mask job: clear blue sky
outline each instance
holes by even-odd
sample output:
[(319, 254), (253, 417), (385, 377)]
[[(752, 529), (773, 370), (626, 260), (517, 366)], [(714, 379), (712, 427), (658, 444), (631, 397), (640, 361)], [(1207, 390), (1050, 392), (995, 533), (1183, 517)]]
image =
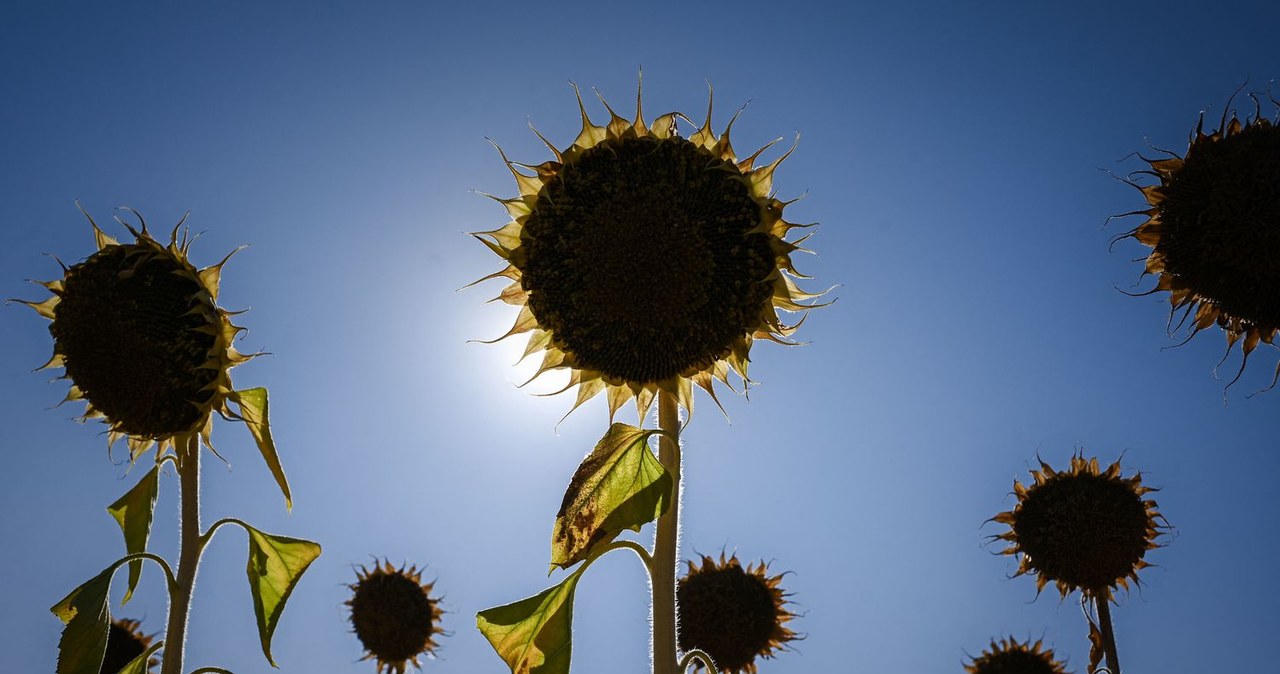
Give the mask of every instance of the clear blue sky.
[[(1214, 331), (1171, 351), (1163, 297), (1127, 298), (1146, 248), (1107, 240), (1138, 222), (1104, 225), (1108, 215), (1143, 207), (1140, 194), (1107, 176), (1143, 166), (1125, 156), (1150, 144), (1181, 151), (1201, 109), (1214, 118), (1241, 82), (1261, 90), (1280, 70), (1273, 45), (1280, 9), (1262, 1), (1214, 11), (1201, 3), (840, 3), (528, 4), (247, 3), (145, 7), (17, 1), (0, 8), (0, 297), (42, 297), (26, 280), (56, 277), (49, 252), (70, 263), (92, 252), (92, 237), (73, 200), (108, 223), (114, 206), (132, 205), (160, 229), (191, 209), (197, 264), (210, 264), (241, 243), (253, 244), (225, 268), (222, 304), (248, 311), (243, 349), (274, 353), (234, 371), (236, 385), (270, 387), (274, 430), (296, 497), (289, 516), (245, 429), (221, 423), (214, 439), (235, 470), (208, 459), (203, 481), (206, 521), (237, 515), (267, 531), (315, 539), (325, 547), (283, 614), (273, 650), (284, 672), (370, 673), (342, 606), (355, 565), (381, 557), (423, 565), (444, 598), (446, 637), (428, 672), (505, 672), (474, 626), (475, 612), (543, 589), (552, 521), (571, 471), (605, 429), (605, 403), (596, 399), (554, 429), (571, 398), (537, 398), (512, 387), (525, 371), (510, 367), (523, 344), (467, 344), (502, 333), (514, 318), (510, 307), (483, 304), (500, 286), (455, 290), (498, 267), (496, 257), (463, 233), (502, 225), (503, 209), (470, 190), (510, 196), (516, 189), (485, 136), (530, 164), (549, 158), (526, 119), (562, 148), (577, 133), (570, 79), (627, 108), (643, 65), (648, 111), (704, 113), (707, 79), (716, 85), (718, 130), (749, 99), (733, 137), (740, 152), (801, 131), (800, 146), (776, 176), (781, 197), (808, 196), (787, 213), (822, 225), (799, 265), (840, 298), (804, 325), (805, 348), (756, 347), (751, 400), (725, 397), (730, 425), (703, 396), (686, 437), (683, 556), (726, 549), (784, 570), (807, 639), (761, 672), (956, 672), (994, 636), (1042, 637), (1081, 672), (1087, 661), (1086, 627), (1075, 601), (1042, 595), (983, 539), (1002, 528), (982, 522), (1012, 504), (1011, 485), (1041, 458), (1062, 466), (1076, 449), (1143, 471), (1175, 531), (1115, 613), (1121, 662), (1134, 672), (1269, 671), (1280, 620), (1275, 569), (1280, 391), (1245, 399), (1269, 382), (1277, 351), (1266, 347), (1223, 405), (1223, 384), (1211, 376), (1225, 343)], [(7, 581), (0, 640), (4, 671), (52, 672), (60, 625), (46, 608), (122, 553), (120, 534), (104, 509), (140, 475), (108, 462), (100, 426), (71, 424), (71, 405), (50, 411), (66, 388), (32, 372), (52, 348), (45, 321), (19, 306), (0, 311), (0, 419), (7, 459), (0, 475), (0, 575)], [(647, 590), (640, 566), (625, 553), (596, 563), (578, 590), (575, 671), (647, 671)], [(194, 602), (188, 663), (267, 672), (254, 632), (241, 533), (224, 530), (205, 556)], [(165, 611), (158, 574), (149, 571), (125, 614), (160, 632)], [(153, 548), (174, 555), (176, 484), (163, 481)]]

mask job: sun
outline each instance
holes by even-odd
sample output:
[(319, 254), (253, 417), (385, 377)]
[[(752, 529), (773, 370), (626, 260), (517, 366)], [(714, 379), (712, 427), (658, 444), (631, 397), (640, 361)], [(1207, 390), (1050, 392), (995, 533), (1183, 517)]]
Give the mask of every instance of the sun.
[(753, 564), (744, 569), (735, 554), (727, 560), (722, 553), (719, 561), (704, 555), (701, 568), (689, 560), (687, 573), (679, 582), (677, 592), (678, 612), (678, 641), (681, 651), (702, 650), (711, 657), (720, 673), (757, 673), (756, 658), (772, 658), (778, 650), (785, 650), (788, 642), (802, 638), (785, 625), (796, 616), (786, 608), (786, 594), (779, 586), (783, 575), (768, 576), (765, 562)]
[(1001, 554), (1021, 556), (1017, 575), (1036, 575), (1037, 591), (1053, 581), (1063, 597), (1076, 590), (1093, 599), (1107, 601), (1116, 587), (1128, 588), (1129, 581), (1138, 582), (1138, 572), (1150, 565), (1144, 559), (1147, 551), (1159, 547), (1155, 540), (1162, 532), (1158, 522), (1163, 519), (1154, 500), (1143, 498), (1153, 489), (1142, 484), (1141, 474), (1123, 478), (1118, 460), (1102, 471), (1096, 459), (1075, 455), (1067, 468), (1059, 472), (1041, 460), (1041, 469), (1030, 471), (1034, 482), (1028, 487), (1015, 480), (1014, 487), (1017, 503), (1013, 510), (999, 513), (991, 520), (1009, 526), (1011, 530), (993, 537), (1011, 543)]
[(414, 567), (397, 569), (388, 562), (378, 565), (375, 560), (373, 571), (362, 567), (357, 573), (357, 583), (349, 586), (353, 593), (347, 604), (351, 609), (350, 619), (356, 634), (366, 651), (365, 659), (376, 659), (378, 672), (404, 673), (409, 663), (420, 669), (419, 655), (433, 655), (438, 646), (432, 637), (441, 633), (440, 622), (442, 615), (437, 599), (430, 596), (434, 583), (422, 583), (419, 571)]
[(63, 402), (83, 399), (87, 404), (82, 420), (98, 418), (108, 425), (109, 445), (124, 437), (132, 460), (154, 446), (160, 456), (167, 450), (203, 440), (210, 447), (213, 412), (236, 418), (228, 403), (237, 399), (229, 374), (231, 368), (254, 357), (238, 353), (231, 342), (244, 329), (231, 324), (230, 314), (217, 306), (220, 274), (230, 254), (217, 264), (198, 270), (187, 257), (192, 240), (182, 229), (183, 221), (174, 227), (167, 245), (153, 239), (140, 215), (128, 208), (139, 220), (139, 229), (117, 218), (134, 237), (133, 243), (122, 243), (108, 235), (81, 209), (94, 231), (97, 251), (81, 262), (66, 268), (61, 279), (40, 283), (53, 294), (42, 302), (23, 302), (49, 320), (54, 343), (53, 357), (39, 369), (62, 367), (72, 384)]
[(502, 338), (529, 333), (525, 355), (545, 353), (535, 377), (554, 368), (572, 371), (564, 391), (577, 387), (574, 409), (603, 391), (611, 415), (633, 398), (642, 419), (658, 393), (670, 394), (690, 413), (695, 383), (715, 399), (714, 380), (728, 385), (731, 370), (746, 383), (750, 349), (757, 338), (787, 344), (799, 323), (785, 324), (778, 311), (806, 313), (821, 294), (800, 291), (791, 257), (806, 239), (785, 240), (798, 225), (783, 219), (784, 202), (772, 195), (773, 173), (790, 152), (765, 165), (755, 165), (764, 148), (740, 160), (731, 145), (728, 128), (718, 136), (712, 130), (710, 104), (705, 123), (686, 139), (677, 132), (679, 113), (667, 113), (646, 124), (638, 92), (635, 119), (628, 122), (608, 108), (611, 120), (603, 127), (593, 124), (578, 96), (583, 128), (573, 143), (562, 151), (540, 136), (555, 158), (532, 167), (503, 159), (518, 183), (519, 195), (501, 201), (512, 220), (502, 228), (474, 235), (507, 263), (504, 268), (480, 280), (503, 277), (510, 281), (498, 299), (521, 308), (514, 325)]
[[(1251, 354), (1261, 343), (1272, 344), (1280, 324), (1280, 126), (1256, 113), (1242, 123), (1233, 113), (1229, 121), (1225, 112), (1217, 130), (1204, 134), (1202, 114), (1183, 157), (1170, 152), (1166, 158), (1146, 159), (1158, 184), (1143, 186), (1132, 183), (1142, 191), (1149, 208), (1126, 215), (1147, 215), (1146, 221), (1119, 238), (1132, 238), (1152, 248), (1143, 273), (1159, 275), (1156, 287), (1144, 294), (1168, 291), (1172, 317), (1183, 309), (1179, 327), (1191, 320), (1187, 339), (1215, 324), (1225, 332), (1228, 354), (1239, 341), (1244, 356), (1232, 384), (1240, 378)], [(1279, 363), (1271, 387), (1280, 376)]]
[(1063, 664), (1057, 661), (1051, 648), (1042, 650), (1042, 641), (1020, 643), (1011, 637), (998, 641), (993, 640), (988, 648), (966, 665), (965, 670), (968, 674), (1066, 674)]

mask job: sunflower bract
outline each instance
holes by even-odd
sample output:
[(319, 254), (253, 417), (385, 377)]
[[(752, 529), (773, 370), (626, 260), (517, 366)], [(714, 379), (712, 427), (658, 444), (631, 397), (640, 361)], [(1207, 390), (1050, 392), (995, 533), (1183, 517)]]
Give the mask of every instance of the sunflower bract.
[(1280, 217), (1280, 127), (1257, 115), (1243, 123), (1238, 118), (1224, 119), (1217, 130), (1204, 134), (1203, 117), (1192, 135), (1185, 156), (1146, 160), (1159, 183), (1140, 188), (1150, 208), (1136, 213), (1148, 216), (1146, 221), (1125, 235), (1153, 248), (1145, 264), (1145, 273), (1158, 274), (1157, 286), (1149, 292), (1169, 291), (1173, 313), (1186, 308), (1179, 325), (1190, 319), (1191, 335), (1215, 324), (1225, 331), (1229, 350), (1242, 341), (1243, 358), (1236, 382), (1259, 343), (1271, 344), (1280, 328)]
[(403, 674), (409, 663), (421, 668), (418, 656), (433, 653), (438, 646), (432, 637), (440, 632), (441, 611), (435, 598), (430, 597), (433, 583), (422, 584), (419, 571), (414, 567), (396, 569), (387, 561), (381, 566), (375, 563), (373, 571), (361, 567), (357, 583), (349, 586), (354, 595), (347, 603), (351, 610), (350, 619), (356, 634), (367, 653), (364, 659), (376, 659), (377, 671)]
[(126, 434), (149, 438), (165, 437), (192, 428), (200, 421), (201, 407), (213, 393), (207, 387), (216, 379), (217, 371), (203, 367), (216, 343), (214, 335), (199, 330), (206, 324), (197, 299), (202, 288), (196, 279), (181, 274), (183, 267), (175, 258), (149, 253), (144, 245), (119, 245), (106, 248), (68, 269), (50, 330), (59, 347), (66, 372), (87, 400)]
[(1015, 481), (1014, 489), (1018, 502), (1013, 510), (998, 514), (993, 520), (1010, 526), (1010, 531), (994, 537), (1012, 543), (1002, 554), (1022, 556), (1017, 574), (1035, 574), (1038, 589), (1053, 581), (1063, 596), (1078, 589), (1091, 598), (1109, 600), (1116, 586), (1127, 587), (1130, 580), (1137, 582), (1137, 573), (1149, 565), (1144, 558), (1147, 551), (1158, 546), (1154, 539), (1161, 533), (1157, 522), (1162, 518), (1154, 500), (1142, 498), (1153, 489), (1142, 485), (1140, 473), (1123, 479), (1118, 461), (1101, 471), (1097, 460), (1074, 456), (1068, 469), (1057, 471), (1042, 461), (1040, 470), (1032, 471), (1033, 483), (1029, 487)]
[(67, 267), (62, 279), (41, 283), (54, 295), (41, 302), (23, 302), (51, 321), (49, 329), (54, 341), (54, 354), (41, 369), (63, 367), (72, 384), (64, 401), (85, 400), (87, 404), (83, 419), (102, 418), (108, 425), (108, 443), (126, 438), (132, 460), (154, 445), (160, 453), (189, 441), (210, 443), (213, 412), (231, 416), (229, 401), (235, 397), (229, 370), (253, 357), (238, 353), (231, 343), (243, 329), (230, 323), (230, 314), (217, 305), (221, 271), (230, 254), (217, 264), (197, 270), (188, 257), (191, 241), (185, 232), (178, 238), (183, 222), (174, 227), (168, 245), (153, 238), (139, 215), (140, 229), (119, 220), (135, 237), (132, 243), (122, 243), (103, 232), (87, 213), (98, 250), (80, 263)]
[(679, 582), (677, 593), (678, 612), (678, 641), (681, 651), (699, 649), (709, 654), (720, 672), (752, 674), (757, 671), (756, 657), (771, 658), (777, 650), (785, 649), (787, 642), (800, 638), (784, 624), (796, 616), (785, 608), (785, 593), (778, 587), (782, 576), (766, 576), (767, 565), (762, 562), (744, 569), (736, 556), (726, 559), (722, 555), (719, 561), (703, 555), (701, 568), (690, 562), (688, 572)]
[(992, 640), (989, 648), (983, 651), (981, 655), (973, 659), (964, 669), (969, 674), (1066, 674), (1063, 664), (1057, 661), (1051, 648), (1042, 650), (1042, 642), (1019, 642), (1011, 637), (998, 641)]
[[(115, 619), (110, 624), (104, 659), (100, 667), (100, 674), (115, 674), (139, 656), (143, 654), (152, 643), (153, 636), (143, 634), (140, 629), (141, 622), (129, 619)], [(150, 672), (158, 662), (153, 657), (147, 664), (146, 671)]]
[(629, 122), (610, 111), (608, 125), (594, 126), (580, 103), (582, 130), (572, 145), (562, 151), (544, 140), (556, 159), (532, 167), (532, 176), (504, 157), (519, 187), (519, 196), (501, 200), (513, 220), (501, 229), (475, 234), (508, 265), (485, 278), (506, 277), (510, 282), (499, 298), (522, 309), (507, 336), (529, 333), (526, 354), (545, 352), (538, 374), (561, 367), (572, 370), (566, 390), (577, 386), (576, 407), (604, 391), (611, 415), (633, 397), (642, 417), (660, 391), (671, 395), (687, 410), (692, 409), (692, 385), (697, 384), (715, 399), (714, 380), (727, 384), (730, 370), (746, 381), (752, 341), (764, 338), (786, 344), (797, 325), (782, 323), (777, 311), (806, 312), (820, 295), (801, 291), (792, 279), (799, 276), (790, 259), (803, 242), (784, 240), (796, 225), (783, 219), (785, 204), (772, 196), (772, 174), (786, 155), (766, 165), (754, 166), (761, 151), (739, 161), (729, 141), (729, 128), (719, 137), (711, 130), (711, 109), (703, 126), (686, 139), (677, 133), (677, 112), (645, 123), (638, 94), (636, 118)]

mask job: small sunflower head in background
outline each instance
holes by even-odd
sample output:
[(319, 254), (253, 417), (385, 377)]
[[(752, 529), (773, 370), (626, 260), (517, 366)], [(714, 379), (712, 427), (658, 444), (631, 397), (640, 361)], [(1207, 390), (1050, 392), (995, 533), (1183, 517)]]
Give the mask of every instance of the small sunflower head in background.
[(564, 391), (577, 386), (576, 407), (604, 391), (611, 415), (633, 397), (642, 418), (659, 391), (673, 396), (688, 412), (694, 383), (715, 398), (714, 379), (727, 384), (730, 370), (746, 381), (749, 352), (756, 338), (788, 344), (797, 324), (784, 324), (777, 311), (806, 313), (821, 294), (803, 293), (792, 279), (801, 277), (790, 260), (804, 239), (785, 240), (798, 225), (783, 219), (785, 203), (772, 196), (773, 173), (787, 155), (759, 167), (755, 164), (764, 148), (741, 160), (730, 144), (729, 127), (719, 137), (712, 131), (710, 105), (705, 124), (686, 139), (677, 133), (677, 119), (688, 119), (674, 111), (645, 123), (638, 94), (635, 120), (627, 121), (608, 109), (611, 119), (604, 127), (593, 124), (578, 97), (583, 127), (573, 144), (562, 151), (543, 139), (555, 158), (533, 167), (505, 160), (519, 187), (519, 195), (501, 200), (512, 220), (500, 229), (475, 235), (507, 263), (503, 269), (480, 280), (503, 277), (511, 281), (498, 298), (521, 309), (515, 324), (505, 336), (530, 333), (526, 354), (545, 352), (538, 374), (563, 367), (572, 371)]
[(677, 591), (678, 614), (678, 643), (681, 651), (697, 649), (709, 654), (720, 672), (753, 674), (757, 671), (756, 657), (772, 658), (777, 650), (786, 650), (788, 642), (802, 638), (785, 625), (796, 616), (786, 608), (788, 595), (779, 586), (783, 575), (768, 576), (766, 562), (755, 563), (744, 569), (735, 555), (726, 560), (722, 552), (719, 561), (704, 555), (701, 567), (689, 560), (687, 574), (679, 580)]
[(988, 648), (966, 665), (965, 670), (968, 674), (1066, 674), (1063, 664), (1057, 661), (1051, 649), (1042, 649), (1042, 641), (1020, 643), (1011, 637), (998, 641), (993, 640)]
[[(1143, 274), (1158, 274), (1157, 286), (1146, 294), (1168, 291), (1172, 316), (1184, 308), (1179, 327), (1190, 319), (1188, 340), (1201, 330), (1216, 324), (1226, 333), (1227, 353), (1240, 341), (1244, 358), (1233, 382), (1239, 379), (1251, 354), (1260, 343), (1272, 344), (1280, 324), (1280, 126), (1261, 116), (1260, 106), (1255, 105), (1255, 114), (1244, 122), (1225, 112), (1217, 129), (1204, 134), (1202, 114), (1183, 157), (1167, 151), (1167, 158), (1146, 159), (1151, 168), (1143, 172), (1159, 180), (1158, 184), (1139, 186), (1150, 208), (1129, 214), (1146, 216), (1147, 220), (1120, 238), (1132, 238), (1152, 248)], [(1274, 377), (1280, 377), (1279, 363)]]
[(230, 323), (230, 314), (217, 306), (221, 270), (230, 255), (217, 264), (198, 270), (187, 257), (191, 240), (178, 222), (165, 245), (152, 237), (140, 215), (128, 208), (139, 219), (139, 230), (117, 218), (134, 237), (133, 243), (121, 243), (104, 232), (86, 212), (96, 239), (97, 251), (81, 262), (65, 268), (63, 278), (41, 284), (54, 294), (43, 302), (23, 302), (51, 321), (49, 329), (54, 339), (54, 356), (40, 369), (62, 367), (72, 384), (64, 401), (83, 400), (88, 404), (82, 419), (101, 418), (108, 426), (109, 443), (125, 437), (133, 459), (157, 444), (158, 452), (203, 438), (209, 444), (213, 412), (231, 415), (228, 400), (233, 393), (229, 369), (252, 358), (237, 352), (231, 343), (242, 329)]
[[(154, 635), (144, 635), (140, 629), (140, 622), (129, 619), (114, 619), (110, 625), (104, 658), (100, 668), (100, 674), (115, 674), (146, 651), (151, 645)], [(153, 658), (148, 663), (145, 671), (149, 673), (158, 662)]]
[(420, 669), (419, 655), (432, 656), (438, 647), (432, 636), (441, 633), (442, 612), (438, 605), (438, 599), (430, 596), (434, 583), (422, 583), (420, 573), (415, 567), (397, 569), (385, 560), (381, 566), (375, 560), (372, 571), (362, 566), (357, 574), (357, 583), (349, 586), (354, 595), (347, 603), (351, 611), (350, 619), (356, 634), (366, 652), (364, 659), (376, 659), (378, 672), (404, 673), (409, 663)]
[(1154, 489), (1142, 485), (1140, 473), (1124, 478), (1118, 461), (1101, 471), (1097, 459), (1075, 455), (1067, 469), (1057, 471), (1041, 460), (1041, 470), (1031, 470), (1033, 481), (1028, 487), (1015, 480), (1014, 487), (1017, 503), (1013, 510), (999, 513), (992, 520), (1009, 526), (1010, 530), (994, 537), (1011, 543), (1001, 554), (1021, 556), (1017, 575), (1032, 574), (1036, 576), (1037, 591), (1053, 581), (1063, 597), (1078, 590), (1091, 599), (1108, 601), (1117, 586), (1127, 588), (1130, 581), (1138, 582), (1138, 572), (1149, 565), (1144, 558), (1147, 551), (1159, 547), (1155, 540), (1163, 528), (1157, 523), (1164, 520), (1154, 500), (1143, 498)]

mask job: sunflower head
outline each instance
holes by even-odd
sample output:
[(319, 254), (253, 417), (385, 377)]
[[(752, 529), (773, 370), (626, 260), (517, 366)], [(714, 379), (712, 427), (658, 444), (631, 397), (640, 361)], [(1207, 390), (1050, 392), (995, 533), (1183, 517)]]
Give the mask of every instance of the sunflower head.
[(140, 230), (120, 220), (134, 237), (133, 243), (122, 243), (103, 232), (88, 214), (98, 250), (80, 263), (65, 268), (63, 278), (41, 284), (54, 294), (43, 302), (23, 302), (51, 321), (49, 329), (54, 339), (53, 357), (41, 368), (63, 367), (72, 385), (64, 401), (85, 400), (88, 404), (82, 419), (101, 418), (109, 427), (109, 443), (126, 437), (132, 459), (156, 444), (160, 452), (200, 437), (209, 442), (212, 412), (231, 413), (226, 400), (233, 393), (229, 370), (252, 357), (238, 353), (231, 343), (241, 328), (231, 324), (229, 314), (216, 305), (221, 271), (230, 255), (215, 265), (198, 270), (187, 258), (191, 241), (178, 222), (166, 245), (152, 237), (140, 215), (139, 219)]
[[(144, 635), (140, 629), (140, 622), (129, 619), (114, 619), (110, 625), (104, 659), (100, 668), (100, 674), (115, 674), (143, 653), (150, 647), (154, 635)], [(150, 672), (158, 662), (153, 657), (148, 663), (145, 671)]]
[(357, 583), (350, 585), (353, 595), (347, 603), (351, 610), (350, 620), (357, 636), (366, 651), (365, 659), (376, 659), (378, 672), (404, 673), (409, 663), (420, 669), (419, 655), (433, 655), (438, 645), (432, 637), (441, 632), (440, 623), (442, 612), (438, 605), (438, 599), (430, 596), (434, 583), (422, 583), (419, 571), (414, 567), (397, 569), (385, 560), (380, 566), (375, 560), (372, 571), (362, 567), (357, 574)]
[(968, 674), (1066, 674), (1063, 664), (1057, 661), (1051, 649), (1042, 649), (1042, 641), (1020, 643), (1011, 637), (998, 641), (993, 640), (988, 648), (966, 665), (965, 670)]
[(785, 650), (788, 642), (802, 638), (784, 625), (796, 616), (786, 608), (786, 594), (779, 586), (783, 574), (767, 576), (767, 563), (759, 562), (744, 569), (735, 555), (726, 560), (722, 552), (719, 561), (703, 555), (701, 568), (689, 560), (687, 574), (679, 581), (677, 591), (678, 614), (678, 644), (682, 651), (698, 649), (709, 654), (720, 672), (753, 674), (756, 670), (756, 657), (771, 658), (777, 650)]
[(1101, 471), (1097, 459), (1075, 455), (1067, 469), (1058, 472), (1041, 460), (1041, 470), (1030, 471), (1033, 481), (1028, 487), (1015, 480), (1014, 487), (1017, 503), (1013, 510), (999, 513), (992, 521), (1008, 525), (1010, 530), (994, 537), (1011, 543), (1001, 554), (1022, 556), (1016, 575), (1035, 574), (1038, 591), (1052, 580), (1063, 597), (1078, 589), (1087, 597), (1107, 601), (1116, 586), (1128, 588), (1128, 581), (1138, 582), (1138, 572), (1149, 565), (1144, 559), (1147, 550), (1159, 547), (1155, 540), (1162, 530), (1157, 521), (1163, 520), (1154, 500), (1143, 498), (1154, 489), (1142, 485), (1140, 473), (1124, 478), (1118, 461)]
[(1228, 352), (1240, 341), (1244, 358), (1234, 381), (1242, 374), (1249, 356), (1260, 343), (1272, 344), (1280, 325), (1280, 189), (1280, 127), (1256, 112), (1243, 123), (1233, 114), (1228, 122), (1225, 112), (1218, 129), (1204, 134), (1203, 114), (1192, 135), (1185, 155), (1146, 160), (1158, 184), (1139, 186), (1150, 208), (1135, 212), (1148, 218), (1126, 235), (1152, 248), (1143, 273), (1158, 274), (1157, 286), (1150, 293), (1168, 291), (1173, 314), (1184, 309), (1179, 327), (1190, 319), (1189, 337), (1215, 324), (1225, 332)]
[(797, 225), (783, 220), (784, 203), (771, 194), (774, 171), (787, 155), (761, 166), (755, 164), (763, 149), (740, 160), (730, 144), (728, 127), (719, 137), (712, 131), (710, 105), (705, 124), (686, 139), (677, 132), (678, 113), (665, 114), (646, 124), (638, 95), (635, 120), (627, 121), (609, 109), (610, 122), (602, 127), (592, 123), (578, 97), (583, 127), (573, 144), (562, 151), (543, 139), (555, 158), (533, 167), (505, 160), (519, 187), (519, 195), (501, 200), (512, 219), (505, 227), (475, 235), (506, 262), (503, 269), (480, 280), (504, 276), (510, 282), (498, 298), (521, 309), (508, 335), (530, 333), (526, 354), (545, 352), (538, 374), (561, 367), (572, 370), (566, 390), (577, 385), (576, 406), (605, 391), (611, 415), (633, 397), (642, 417), (658, 392), (671, 394), (689, 411), (695, 383), (715, 398), (714, 379), (727, 384), (730, 370), (746, 381), (750, 347), (759, 338), (785, 343), (798, 325), (784, 324), (777, 310), (804, 313), (821, 294), (803, 293), (791, 279), (800, 277), (790, 258), (803, 240), (784, 240)]

